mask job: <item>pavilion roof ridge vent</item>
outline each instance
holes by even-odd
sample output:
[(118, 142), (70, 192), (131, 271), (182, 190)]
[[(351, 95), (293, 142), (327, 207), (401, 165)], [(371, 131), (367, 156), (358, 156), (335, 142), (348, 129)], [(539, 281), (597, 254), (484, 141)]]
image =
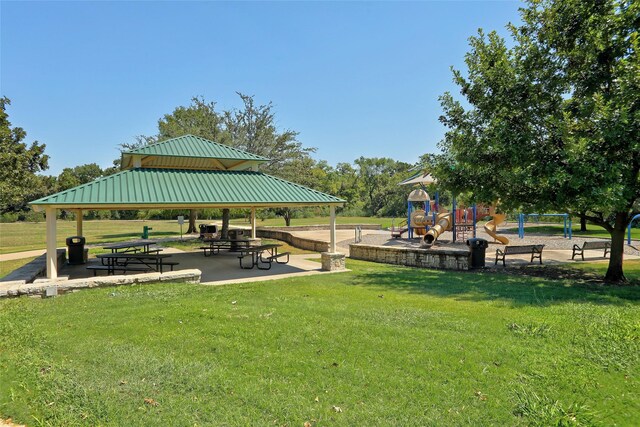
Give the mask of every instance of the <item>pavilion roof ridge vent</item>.
[(169, 139), (122, 153), (121, 169), (142, 168), (156, 168), (202, 170), (239, 170), (256, 169), (258, 165), (270, 161), (267, 158), (190, 134)]

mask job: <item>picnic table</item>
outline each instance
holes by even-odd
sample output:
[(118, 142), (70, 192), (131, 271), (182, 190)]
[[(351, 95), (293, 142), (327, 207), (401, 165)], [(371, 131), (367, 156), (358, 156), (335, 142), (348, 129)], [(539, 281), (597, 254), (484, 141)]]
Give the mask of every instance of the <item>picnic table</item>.
[(128, 253), (132, 252), (135, 253), (140, 252), (144, 253), (159, 252), (163, 249), (156, 248), (152, 249), (150, 247), (157, 244), (156, 240), (144, 239), (142, 240), (138, 240), (126, 242), (121, 242), (110, 244), (103, 246), (103, 249), (107, 249), (111, 250), (111, 253)]
[[(289, 252), (278, 253), (278, 248), (283, 245), (277, 244), (266, 244), (268, 245), (253, 246), (239, 249), (240, 255), (238, 256), (241, 269), (251, 269), (255, 267), (262, 270), (266, 270), (270, 269), (273, 261), (281, 264), (285, 264), (289, 262)], [(246, 258), (250, 258), (251, 262), (250, 265), (246, 265), (242, 262)], [(279, 261), (279, 259), (285, 257), (286, 255), (286, 261)]]
[(230, 252), (238, 251), (238, 250), (249, 247), (251, 241), (247, 239), (230, 239), (228, 238), (224, 239), (204, 239), (202, 243), (209, 243), (209, 245), (198, 248), (204, 251), (204, 256), (208, 256), (217, 254), (221, 251), (219, 250), (228, 248)]
[(125, 253), (120, 253), (100, 254), (96, 256), (101, 261), (101, 265), (90, 265), (85, 268), (94, 271), (95, 276), (98, 270), (105, 270), (109, 274), (113, 274), (117, 271), (156, 271), (162, 273), (165, 267), (170, 267), (172, 272), (174, 266), (180, 263), (167, 260), (172, 256), (170, 254), (148, 253), (137, 253), (127, 252)]

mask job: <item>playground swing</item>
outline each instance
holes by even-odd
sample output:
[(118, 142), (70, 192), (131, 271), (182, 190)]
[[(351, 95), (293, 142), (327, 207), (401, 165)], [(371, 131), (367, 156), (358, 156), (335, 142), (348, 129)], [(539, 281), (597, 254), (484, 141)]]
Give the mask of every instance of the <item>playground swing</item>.
[(560, 214), (539, 214), (535, 213), (529, 214), (520, 213), (518, 216), (518, 235), (520, 239), (523, 239), (525, 233), (524, 226), (527, 219), (532, 217), (539, 220), (539, 217), (563, 217), (563, 230), (564, 238), (572, 239), (572, 220), (568, 213)]
[(635, 220), (640, 219), (640, 214), (638, 214), (633, 217), (629, 223), (628, 228), (627, 244), (630, 245), (631, 245), (631, 231), (632, 225)]

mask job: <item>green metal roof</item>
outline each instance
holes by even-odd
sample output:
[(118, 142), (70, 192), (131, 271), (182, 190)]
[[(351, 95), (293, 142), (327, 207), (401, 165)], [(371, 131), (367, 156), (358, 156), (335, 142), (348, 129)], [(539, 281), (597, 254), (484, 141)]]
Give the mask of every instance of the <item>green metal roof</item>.
[(193, 135), (184, 135), (127, 152), (122, 153), (122, 169), (133, 167), (133, 157), (144, 159), (143, 167), (158, 167), (194, 169), (231, 169), (243, 165), (242, 169), (256, 164), (265, 162), (269, 159), (229, 146), (218, 143)]
[(55, 206), (63, 208), (118, 209), (135, 209), (149, 207), (242, 207), (316, 205), (327, 204), (340, 205), (344, 203), (342, 199), (259, 172), (249, 171), (212, 171), (169, 169), (152, 169), (141, 168), (126, 170), (62, 192), (31, 202), (35, 206)]

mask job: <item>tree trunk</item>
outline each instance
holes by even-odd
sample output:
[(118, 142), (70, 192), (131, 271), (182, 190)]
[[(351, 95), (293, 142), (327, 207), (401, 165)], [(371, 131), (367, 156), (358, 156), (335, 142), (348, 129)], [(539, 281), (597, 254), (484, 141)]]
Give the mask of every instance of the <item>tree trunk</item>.
[(226, 208), (222, 210), (222, 219), (221, 238), (223, 239), (227, 239), (228, 237), (229, 226), (230, 218), (230, 209)]
[(283, 217), (284, 217), (286, 226), (289, 227), (291, 224), (291, 212), (289, 209), (285, 209)]
[(197, 218), (197, 210), (193, 209), (192, 208), (189, 212), (189, 224), (187, 232), (186, 231), (187, 234), (192, 233), (199, 233), (199, 229), (198, 231), (196, 224)]
[(587, 230), (587, 223), (586, 214), (583, 212), (579, 214), (580, 220), (580, 231), (582, 232), (586, 232)]
[(609, 265), (605, 277), (605, 282), (615, 284), (622, 284), (627, 282), (623, 272), (623, 259), (626, 225), (628, 217), (627, 213), (622, 213), (618, 212), (616, 215), (615, 225), (611, 231), (611, 247)]

